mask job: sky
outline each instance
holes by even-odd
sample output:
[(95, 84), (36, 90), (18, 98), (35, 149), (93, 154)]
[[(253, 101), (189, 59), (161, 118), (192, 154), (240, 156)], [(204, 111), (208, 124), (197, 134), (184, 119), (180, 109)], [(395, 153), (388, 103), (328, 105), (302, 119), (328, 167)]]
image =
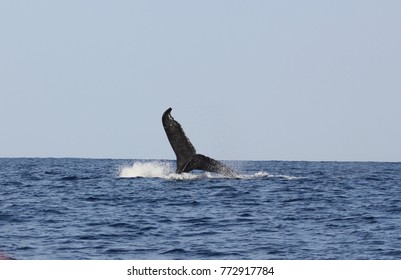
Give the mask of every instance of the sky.
[(76, 0), (64, 1), (42, 0), (35, 1), (1, 0), (0, 5), (0, 157), (67, 157), (145, 159), (175, 159), (161, 123), (161, 115), (169, 107), (173, 107), (172, 116), (181, 123), (197, 151), (217, 159), (237, 160), (377, 161), (401, 161), (401, 15), (401, 1), (340, 0), (334, 1), (255, 1), (220, 0), (188, 1), (102, 1)]

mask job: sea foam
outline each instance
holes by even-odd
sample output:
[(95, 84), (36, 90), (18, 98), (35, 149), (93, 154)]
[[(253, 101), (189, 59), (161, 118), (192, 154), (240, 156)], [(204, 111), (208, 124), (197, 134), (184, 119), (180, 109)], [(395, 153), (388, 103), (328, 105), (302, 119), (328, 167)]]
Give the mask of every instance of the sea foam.
[(120, 178), (134, 178), (138, 177), (153, 178), (166, 178), (170, 174), (174, 172), (172, 165), (166, 162), (136, 162), (130, 166), (124, 166), (120, 168), (119, 175)]
[(281, 178), (290, 180), (294, 179), (298, 179), (298, 177), (295, 177), (283, 175), (274, 175), (264, 171), (262, 171), (250, 174), (240, 174), (240, 173), (233, 177), (228, 177), (220, 174), (207, 172), (203, 172), (183, 173), (179, 174), (175, 173), (175, 167), (172, 162), (154, 161), (148, 162), (136, 162), (131, 165), (125, 166), (120, 167), (118, 178), (158, 178), (170, 180), (184, 180), (207, 179), (244, 179), (277, 178)]
[(157, 161), (150, 162), (136, 162), (128, 166), (124, 166), (120, 167), (118, 178), (159, 178), (171, 180), (189, 180), (209, 178), (225, 178), (224, 176), (219, 174), (207, 172), (203, 172), (183, 173), (179, 174), (175, 173), (175, 167), (172, 163)]

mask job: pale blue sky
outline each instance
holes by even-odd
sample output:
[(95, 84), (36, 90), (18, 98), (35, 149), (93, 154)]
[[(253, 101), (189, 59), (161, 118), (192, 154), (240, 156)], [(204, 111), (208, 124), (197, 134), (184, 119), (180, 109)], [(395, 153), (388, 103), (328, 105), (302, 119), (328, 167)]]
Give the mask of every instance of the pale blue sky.
[(161, 115), (169, 106), (173, 107), (172, 115), (180, 122), (198, 151), (218, 159), (285, 160), (324, 160), (401, 161), (401, 1), (351, 1), (118, 1), (35, 1), (1, 0), (0, 5), (0, 120), (1, 127), (0, 157), (76, 157), (154, 159), (175, 159), (161, 124)]

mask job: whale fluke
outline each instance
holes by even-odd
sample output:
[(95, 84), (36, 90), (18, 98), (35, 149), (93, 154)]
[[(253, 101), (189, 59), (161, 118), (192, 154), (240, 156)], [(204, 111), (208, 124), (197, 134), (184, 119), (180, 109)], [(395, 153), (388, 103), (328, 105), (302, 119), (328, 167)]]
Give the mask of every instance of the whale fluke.
[(225, 164), (201, 154), (197, 154), (195, 148), (185, 134), (181, 126), (171, 115), (172, 108), (168, 108), (163, 114), (162, 119), (163, 126), (170, 144), (173, 149), (177, 159), (176, 164), (177, 166), (176, 173), (189, 172), (195, 169), (218, 173), (228, 176), (235, 176), (237, 173)]

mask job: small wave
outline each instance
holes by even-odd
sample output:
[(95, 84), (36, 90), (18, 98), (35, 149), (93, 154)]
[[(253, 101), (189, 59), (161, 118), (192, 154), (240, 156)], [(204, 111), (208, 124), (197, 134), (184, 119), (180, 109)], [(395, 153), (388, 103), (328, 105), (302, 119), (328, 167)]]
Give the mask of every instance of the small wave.
[(303, 179), (304, 177), (291, 176), (287, 175), (273, 175), (273, 177), (277, 178), (281, 178), (289, 180)]
[(160, 253), (164, 255), (165, 254), (186, 254), (187, 252), (186, 250), (179, 248), (173, 248), (175, 249), (171, 249)]
[(292, 176), (286, 175), (277, 175), (271, 174), (267, 172), (264, 171), (260, 171), (253, 174), (238, 175), (237, 178), (242, 179), (251, 179), (276, 178), (280, 178), (289, 180), (300, 179), (301, 177)]
[(76, 176), (66, 176), (64, 177), (63, 177), (59, 180), (68, 181), (74, 181), (80, 179)]

